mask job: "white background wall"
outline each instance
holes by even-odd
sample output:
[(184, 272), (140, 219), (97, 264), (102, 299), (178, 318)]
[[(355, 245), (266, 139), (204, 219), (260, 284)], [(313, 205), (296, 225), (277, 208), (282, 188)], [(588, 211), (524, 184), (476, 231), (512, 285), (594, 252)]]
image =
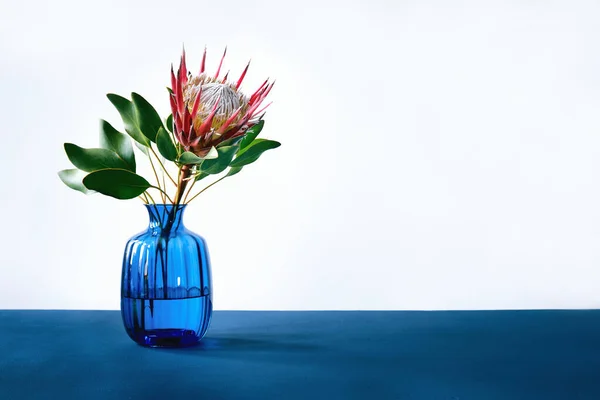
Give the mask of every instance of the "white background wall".
[(284, 144), (238, 175), (211, 189), (187, 211), (186, 224), (208, 239), (213, 263), (216, 309), (416, 309), (583, 308), (600, 307), (600, 3), (596, 1), (304, 1), (300, 2), (266, 1), (10, 1), (0, 1), (0, 159), (2, 227), (0, 234), (0, 308), (57, 308), (118, 309), (122, 250), (127, 237), (143, 229), (148, 219), (140, 201), (121, 202), (100, 196), (87, 197), (64, 187), (55, 172), (70, 166), (61, 147), (66, 140), (90, 147), (97, 146), (97, 120), (102, 117), (120, 126), (120, 119), (104, 94), (139, 92), (168, 115), (169, 64), (177, 61), (183, 41), (189, 53), (189, 65), (197, 69), (205, 43), (209, 49), (209, 68), (215, 68), (223, 46), (230, 46), (226, 68), (237, 76), (249, 58), (253, 61), (244, 88), (250, 92), (267, 76), (278, 78), (264, 134)]

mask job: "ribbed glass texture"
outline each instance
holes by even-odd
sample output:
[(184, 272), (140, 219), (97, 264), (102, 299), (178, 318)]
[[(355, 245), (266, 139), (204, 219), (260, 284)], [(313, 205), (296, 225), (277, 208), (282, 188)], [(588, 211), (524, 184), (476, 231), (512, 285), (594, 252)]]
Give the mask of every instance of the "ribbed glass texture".
[(147, 205), (150, 221), (148, 229), (132, 237), (127, 243), (124, 254), (122, 274), (121, 299), (121, 312), (125, 328), (129, 336), (140, 345), (155, 347), (181, 347), (196, 344), (204, 335), (209, 326), (212, 313), (212, 287), (209, 255), (204, 238), (185, 228), (182, 218), (186, 205)]

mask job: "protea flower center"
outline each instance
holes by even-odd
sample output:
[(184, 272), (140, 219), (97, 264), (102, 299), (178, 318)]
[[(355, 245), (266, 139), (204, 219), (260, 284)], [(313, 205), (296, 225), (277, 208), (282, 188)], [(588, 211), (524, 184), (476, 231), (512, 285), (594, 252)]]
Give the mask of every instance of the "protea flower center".
[[(236, 125), (243, 116), (248, 106), (248, 98), (236, 88), (234, 84), (219, 82), (205, 74), (190, 78), (184, 89), (184, 99), (189, 110), (192, 111), (194, 101), (201, 87), (200, 103), (197, 114), (193, 122), (193, 127), (197, 130), (208, 117), (216, 106), (216, 111), (211, 124), (212, 130), (217, 131), (222, 127), (225, 122), (237, 112), (237, 116), (233, 120), (229, 122), (229, 125)], [(215, 133), (217, 138), (220, 135)]]

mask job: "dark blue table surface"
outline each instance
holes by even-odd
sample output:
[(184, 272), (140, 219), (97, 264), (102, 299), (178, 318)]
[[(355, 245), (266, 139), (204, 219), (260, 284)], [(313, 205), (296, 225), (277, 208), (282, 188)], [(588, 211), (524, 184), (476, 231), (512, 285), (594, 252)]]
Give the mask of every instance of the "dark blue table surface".
[(363, 312), (251, 312), (215, 311), (211, 328), (200, 346), (186, 349), (147, 349), (134, 344), (124, 333), (118, 311), (0, 311), (0, 399), (273, 399), (444, 399), (448, 400), (541, 399), (600, 400), (600, 311), (569, 311)]

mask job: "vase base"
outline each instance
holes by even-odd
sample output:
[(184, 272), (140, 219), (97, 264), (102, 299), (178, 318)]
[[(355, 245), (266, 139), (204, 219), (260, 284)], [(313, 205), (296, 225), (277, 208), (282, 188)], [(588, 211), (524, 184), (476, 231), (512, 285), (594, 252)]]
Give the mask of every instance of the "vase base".
[(139, 344), (146, 347), (160, 347), (164, 348), (187, 347), (196, 345), (200, 339), (197, 335), (197, 333), (192, 330), (172, 329), (161, 329), (157, 330), (149, 330), (144, 332), (140, 332), (136, 337), (132, 337), (133, 340)]
[(212, 312), (212, 303), (209, 295), (197, 297), (174, 299), (141, 299), (122, 297), (121, 302), (121, 310), (125, 328), (131, 339), (142, 346), (151, 347), (186, 347), (196, 345), (204, 335), (210, 323)]

